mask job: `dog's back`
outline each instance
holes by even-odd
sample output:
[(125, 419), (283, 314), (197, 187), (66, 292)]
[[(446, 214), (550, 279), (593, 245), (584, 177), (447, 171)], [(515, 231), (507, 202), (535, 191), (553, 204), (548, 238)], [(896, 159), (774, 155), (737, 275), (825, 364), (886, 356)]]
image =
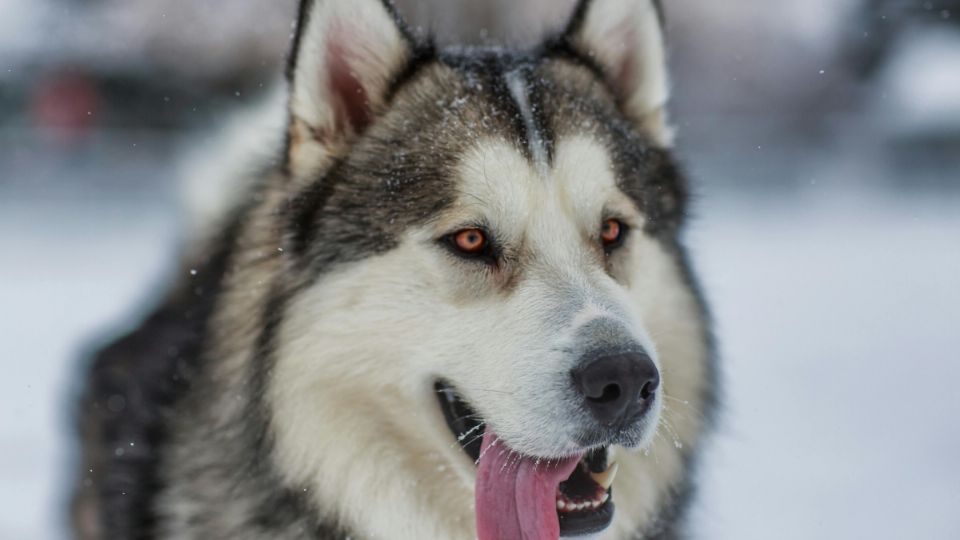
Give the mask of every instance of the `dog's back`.
[(168, 436), (167, 423), (176, 401), (186, 390), (197, 369), (211, 315), (230, 253), (227, 240), (205, 263), (194, 265), (187, 274), (192, 278), (181, 282), (162, 304), (133, 330), (92, 354), (87, 380), (78, 410), (82, 457), (80, 477), (75, 488), (72, 513), (74, 528), (81, 539), (148, 537), (154, 526), (153, 498), (163, 484), (157, 469), (161, 442)]

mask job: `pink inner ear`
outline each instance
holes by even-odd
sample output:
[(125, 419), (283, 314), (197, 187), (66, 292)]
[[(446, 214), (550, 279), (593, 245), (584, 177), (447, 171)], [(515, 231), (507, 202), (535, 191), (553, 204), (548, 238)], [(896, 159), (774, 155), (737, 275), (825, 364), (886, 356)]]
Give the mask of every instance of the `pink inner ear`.
[(637, 41), (637, 31), (632, 24), (622, 23), (612, 34), (622, 36), (621, 45), (622, 49), (619, 53), (618, 63), (611, 74), (614, 87), (617, 91), (620, 98), (625, 99), (635, 90), (640, 81), (636, 80), (637, 74), (637, 56), (638, 52), (633, 44)]
[(366, 91), (356, 73), (349, 64), (349, 54), (345, 43), (352, 37), (339, 30), (334, 30), (328, 39), (326, 48), (327, 54), (326, 63), (328, 71), (328, 80), (330, 95), (335, 114), (335, 127), (338, 132), (343, 132), (349, 126), (356, 133), (362, 132), (370, 122), (371, 113)]

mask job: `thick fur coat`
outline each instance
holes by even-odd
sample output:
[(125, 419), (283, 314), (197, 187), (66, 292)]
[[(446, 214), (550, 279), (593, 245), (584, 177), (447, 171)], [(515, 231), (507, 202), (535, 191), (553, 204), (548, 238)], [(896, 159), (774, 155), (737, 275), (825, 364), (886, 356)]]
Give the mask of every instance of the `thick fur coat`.
[[(439, 50), (411, 36), (390, 5), (377, 0), (305, 0), (289, 66), (289, 121), (277, 159), (266, 164), (236, 207), (220, 219), (219, 232), (189, 253), (180, 282), (141, 327), (99, 352), (92, 367), (80, 414), (84, 462), (74, 501), (75, 530), (80, 538), (367, 538), (372, 539), (475, 538), (474, 463), (460, 448), (437, 403), (436, 382), (450, 382), (484, 424), (520, 455), (559, 458), (579, 446), (610, 445), (621, 468), (611, 491), (617, 512), (597, 539), (682, 537), (683, 511), (716, 393), (708, 317), (680, 239), (687, 208), (687, 184), (671, 156), (661, 11), (652, 0), (583, 0), (566, 30), (534, 50), (468, 49)], [(643, 420), (612, 433), (598, 428), (569, 385), (569, 374), (590, 350), (622, 346), (640, 348), (654, 361), (662, 381)], [(462, 230), (482, 230), (490, 249), (481, 257), (467, 257), (449, 240)], [(624, 229), (616, 247), (598, 243), (599, 226), (612, 220)]]

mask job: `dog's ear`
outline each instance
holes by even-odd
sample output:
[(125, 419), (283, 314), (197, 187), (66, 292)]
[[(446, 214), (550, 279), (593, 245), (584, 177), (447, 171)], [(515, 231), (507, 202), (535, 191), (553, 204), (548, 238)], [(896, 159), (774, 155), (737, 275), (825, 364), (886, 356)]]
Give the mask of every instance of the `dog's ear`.
[(667, 121), (666, 106), (669, 94), (662, 15), (660, 0), (580, 0), (564, 35), (567, 44), (600, 68), (626, 113), (659, 144), (669, 146), (672, 142), (672, 131)]
[(287, 164), (292, 174), (297, 177), (314, 173), (345, 152), (353, 137), (362, 133), (377, 114), (382, 112), (392, 81), (411, 60), (415, 43), (389, 0), (301, 0), (298, 24), (287, 69), (287, 78), (290, 89)]

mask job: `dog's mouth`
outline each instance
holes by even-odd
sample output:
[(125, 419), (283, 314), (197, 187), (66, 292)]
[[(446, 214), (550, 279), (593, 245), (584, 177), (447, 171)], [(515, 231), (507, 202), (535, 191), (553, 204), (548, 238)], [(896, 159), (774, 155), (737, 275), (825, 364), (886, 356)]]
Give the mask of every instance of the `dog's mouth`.
[(560, 459), (549, 459), (522, 455), (506, 446), (467, 403), (461, 399), (455, 389), (446, 382), (439, 381), (435, 385), (441, 408), (449, 428), (462, 448), (478, 467), (476, 486), (478, 540), (501, 538), (531, 538), (544, 539), (592, 534), (603, 530), (612, 522), (614, 507), (611, 497), (611, 486), (618, 467), (611, 461), (608, 447), (597, 448)]

